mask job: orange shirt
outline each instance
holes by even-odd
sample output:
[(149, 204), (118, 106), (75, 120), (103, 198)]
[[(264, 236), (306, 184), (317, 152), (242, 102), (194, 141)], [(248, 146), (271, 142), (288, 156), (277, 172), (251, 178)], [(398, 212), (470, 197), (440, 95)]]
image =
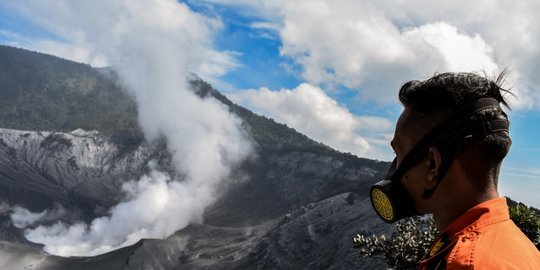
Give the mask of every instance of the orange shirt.
[(433, 246), (430, 253), (420, 264), (419, 269), (493, 269), (540, 270), (540, 252), (532, 243), (510, 219), (506, 198), (502, 197), (484, 202), (470, 209), (451, 223)]

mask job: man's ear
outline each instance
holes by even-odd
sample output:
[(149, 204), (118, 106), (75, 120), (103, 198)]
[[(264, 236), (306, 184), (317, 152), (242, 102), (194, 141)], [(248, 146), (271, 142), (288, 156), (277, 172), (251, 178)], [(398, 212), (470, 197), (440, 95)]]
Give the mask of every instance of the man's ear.
[(433, 183), (437, 183), (437, 177), (441, 164), (441, 154), (439, 150), (435, 147), (430, 147), (428, 151), (427, 160), (426, 159), (427, 173), (427, 177), (430, 182), (433, 181)]

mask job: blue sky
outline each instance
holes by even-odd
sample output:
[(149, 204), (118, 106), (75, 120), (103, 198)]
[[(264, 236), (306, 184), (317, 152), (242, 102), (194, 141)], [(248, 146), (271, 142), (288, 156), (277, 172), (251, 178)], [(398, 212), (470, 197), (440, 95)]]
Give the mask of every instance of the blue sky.
[[(494, 1), (495, 8), (486, 9), (485, 5), (457, 1), (440, 6), (426, 5), (427, 1), (411, 1), (408, 5), (394, 4), (390, 1), (244, 1), (211, 0), (181, 2), (194, 14), (218, 22), (219, 26), (210, 27), (208, 39), (211, 49), (223, 57), (211, 63), (214, 68), (207, 72), (203, 68), (199, 74), (235, 101), (259, 113), (267, 115), (335, 148), (362, 156), (390, 160), (393, 155), (388, 144), (393, 132), (393, 126), (402, 109), (396, 100), (396, 93), (402, 83), (408, 80), (426, 78), (437, 72), (452, 71), (487, 71), (488, 75), (509, 67), (511, 74), (509, 80), (518, 98), (512, 101), (513, 110), (510, 114), (512, 136), (514, 143), (504, 165), (500, 181), (501, 194), (540, 208), (540, 198), (536, 195), (540, 190), (540, 124), (540, 97), (536, 63), (540, 62), (540, 30), (536, 25), (540, 24), (533, 11), (539, 7), (532, 1), (525, 1), (519, 6), (509, 6), (501, 1)], [(111, 63), (89, 40), (81, 40), (69, 33), (75, 30), (57, 18), (49, 18), (32, 10), (38, 5), (30, 2), (25, 4), (0, 3), (0, 43), (48, 53), (97, 66)], [(423, 13), (416, 7), (423, 5)]]

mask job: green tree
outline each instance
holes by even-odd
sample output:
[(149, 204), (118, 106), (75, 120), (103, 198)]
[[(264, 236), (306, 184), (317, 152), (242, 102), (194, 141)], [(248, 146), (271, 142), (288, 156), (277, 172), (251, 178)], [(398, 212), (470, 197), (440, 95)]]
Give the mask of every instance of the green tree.
[(529, 207), (522, 203), (517, 203), (516, 205), (509, 207), (510, 217), (514, 222), (522, 231), (533, 243), (540, 251), (540, 215), (531, 207)]

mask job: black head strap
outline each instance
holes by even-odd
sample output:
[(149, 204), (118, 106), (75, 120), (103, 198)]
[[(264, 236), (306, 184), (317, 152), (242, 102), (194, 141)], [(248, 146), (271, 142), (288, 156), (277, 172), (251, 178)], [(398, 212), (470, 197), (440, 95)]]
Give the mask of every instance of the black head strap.
[(436, 187), (425, 191), (422, 197), (429, 198), (443, 178), (452, 160), (461, 148), (464, 138), (468, 138), (487, 135), (496, 132), (509, 130), (509, 122), (504, 119), (500, 119), (488, 121), (483, 121), (471, 123), (470, 117), (480, 111), (489, 108), (500, 108), (499, 103), (495, 98), (482, 98), (473, 103), (467, 105), (444, 120), (420, 139), (404, 158), (391, 179), (400, 181), (404, 174), (419, 162), (424, 157), (429, 147), (433, 146), (437, 147), (442, 154), (442, 162), (438, 174), (438, 182)]

